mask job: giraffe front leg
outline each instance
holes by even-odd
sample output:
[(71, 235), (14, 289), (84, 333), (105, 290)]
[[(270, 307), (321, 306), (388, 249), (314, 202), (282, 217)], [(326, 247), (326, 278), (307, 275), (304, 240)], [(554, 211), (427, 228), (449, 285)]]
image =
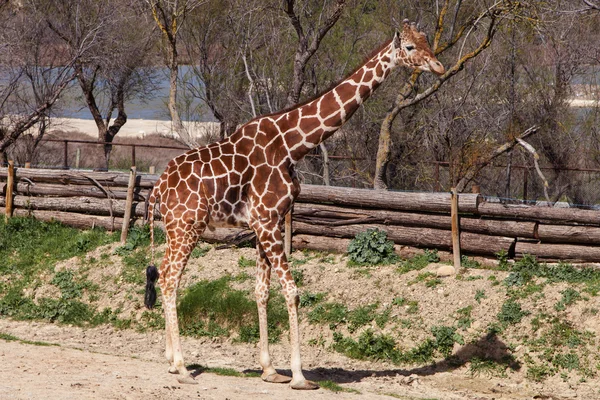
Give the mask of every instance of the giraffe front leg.
[[(298, 313), (299, 297), (296, 285), (290, 273), (283, 247), (281, 231), (279, 224), (274, 225), (276, 226), (264, 227), (258, 230), (257, 235), (266, 256), (276, 274), (279, 278), (286, 301), (289, 318), (291, 351), (291, 365), (292, 375), (291, 388), (301, 390), (312, 390), (320, 388), (317, 384), (306, 379), (303, 374), (302, 369), (298, 320)], [(263, 333), (261, 328), (261, 346), (262, 342)], [(264, 328), (266, 331), (266, 317), (265, 320)]]
[(260, 362), (263, 372), (261, 377), (264, 381), (274, 383), (289, 383), (292, 378), (277, 373), (275, 369), (272, 365), (269, 349), (268, 332), (267, 309), (269, 297), (270, 280), (271, 266), (259, 242), (257, 244), (257, 267), (255, 293), (258, 310), (260, 339), (259, 343), (260, 349)]

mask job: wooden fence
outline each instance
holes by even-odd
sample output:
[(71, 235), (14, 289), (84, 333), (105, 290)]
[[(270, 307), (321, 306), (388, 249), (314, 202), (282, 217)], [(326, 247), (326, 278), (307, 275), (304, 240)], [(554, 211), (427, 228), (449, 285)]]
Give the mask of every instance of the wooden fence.
[[(301, 193), (294, 207), (292, 216), (293, 246), (326, 250), (344, 247), (348, 239), (369, 228), (378, 228), (386, 231), (389, 238), (399, 245), (452, 250), (451, 193), (408, 193), (307, 185), (303, 185)], [(74, 170), (17, 169), (10, 166), (0, 169), (0, 206), (7, 215), (31, 215), (42, 220), (57, 220), (70, 225), (83, 228), (98, 226), (111, 230), (121, 229), (129, 223), (129, 218), (124, 218), (129, 211), (132, 219), (142, 219), (146, 212), (148, 194), (157, 178), (157, 175), (116, 172), (97, 172)], [(492, 256), (503, 250), (513, 259), (529, 253), (542, 259), (590, 262), (600, 262), (600, 211), (520, 205), (508, 205), (486, 202), (480, 194), (459, 194), (458, 207), (461, 251), (466, 254)], [(203, 238), (209, 242), (233, 240), (245, 231), (238, 229), (218, 229), (212, 232), (207, 230)]]

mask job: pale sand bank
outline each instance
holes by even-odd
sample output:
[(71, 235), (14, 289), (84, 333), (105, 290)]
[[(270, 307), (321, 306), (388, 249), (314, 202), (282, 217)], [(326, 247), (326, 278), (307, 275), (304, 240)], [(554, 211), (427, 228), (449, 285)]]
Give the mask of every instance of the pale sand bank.
[[(143, 137), (146, 135), (159, 133), (164, 136), (176, 136), (173, 130), (171, 121), (135, 119), (128, 119), (126, 123), (119, 131), (118, 137)], [(91, 120), (67, 118), (52, 118), (51, 123), (51, 130), (77, 131), (84, 133), (93, 137), (97, 137), (98, 132), (95, 122)], [(193, 137), (200, 139), (212, 134), (218, 134), (219, 130), (219, 123), (215, 122), (184, 122), (184, 124)]]

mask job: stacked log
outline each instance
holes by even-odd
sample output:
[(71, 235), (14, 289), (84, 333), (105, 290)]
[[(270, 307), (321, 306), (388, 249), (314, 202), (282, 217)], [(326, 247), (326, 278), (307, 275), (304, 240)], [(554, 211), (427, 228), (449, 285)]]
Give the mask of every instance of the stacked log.
[[(293, 210), (293, 247), (342, 250), (346, 248), (348, 241), (364, 230), (372, 228), (386, 231), (389, 238), (399, 245), (445, 250), (450, 250), (452, 246), (451, 234), (450, 193), (412, 193), (304, 185)], [(475, 194), (460, 194), (458, 206), (461, 249), (463, 253), (492, 256), (501, 251), (506, 252), (509, 257), (521, 257), (527, 253), (543, 259), (555, 260), (600, 261), (600, 211), (487, 203), (482, 196)], [(13, 215), (30, 215), (43, 220), (56, 220), (82, 228), (99, 226), (112, 230), (121, 228), (126, 209), (127, 186), (130, 174), (121, 172), (98, 172), (71, 170), (15, 169), (13, 188)], [(133, 201), (130, 211), (132, 218), (142, 219), (146, 214), (148, 194), (157, 179), (157, 175), (141, 174), (135, 177)], [(205, 232), (203, 239), (211, 242), (234, 240), (242, 229), (218, 229)], [(0, 168), (0, 207), (5, 207), (6, 201), (8, 168)], [(161, 218), (157, 211), (154, 218)]]

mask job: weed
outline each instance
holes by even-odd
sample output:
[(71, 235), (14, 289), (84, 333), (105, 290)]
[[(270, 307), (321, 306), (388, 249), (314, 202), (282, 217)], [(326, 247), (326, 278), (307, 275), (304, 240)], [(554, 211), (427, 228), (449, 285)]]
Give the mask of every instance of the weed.
[(503, 249), (496, 253), (497, 260), (499, 265), (498, 265), (500, 270), (508, 270), (509, 268), (509, 264), (508, 259), (509, 261), (509, 255), (507, 251)]
[(425, 283), (425, 286), (429, 288), (434, 288), (439, 285), (442, 284), (442, 280), (436, 276), (437, 275), (431, 272), (425, 272), (417, 275), (417, 277), (413, 280), (408, 282), (408, 285), (412, 285), (417, 283), (421, 283), (421, 282)]
[(332, 391), (335, 393), (343, 392), (350, 393), (360, 394), (361, 392), (355, 389), (349, 388), (345, 388), (334, 382), (330, 380), (323, 380), (325, 381), (320, 381), (316, 382), (320, 385), (321, 388)]
[(564, 311), (568, 305), (574, 304), (576, 301), (581, 300), (582, 296), (579, 292), (572, 288), (568, 288), (560, 293), (563, 295), (560, 301), (556, 303), (554, 307), (556, 311)]
[(532, 365), (528, 367), (527, 373), (527, 377), (532, 380), (536, 382), (541, 382), (547, 378), (551, 373), (551, 371), (549, 367), (540, 363), (539, 365)]
[(203, 257), (212, 249), (212, 246), (208, 245), (204, 245), (206, 246), (196, 246), (192, 252), (190, 256), (193, 259), (195, 259)]
[(519, 323), (523, 317), (530, 313), (522, 310), (521, 305), (512, 298), (510, 298), (503, 304), (500, 312), (497, 316), (499, 322), (505, 326), (508, 325), (513, 325)]
[(387, 240), (387, 236), (386, 232), (376, 229), (368, 229), (367, 231), (359, 233), (350, 243), (347, 250), (349, 258), (349, 262), (354, 265), (371, 265), (390, 264), (396, 262), (399, 258), (394, 252), (394, 244), (391, 240)]
[[(142, 226), (135, 226), (131, 227), (128, 233), (126, 244), (115, 249), (115, 254), (123, 256), (130, 254), (133, 250), (150, 245), (150, 230), (149, 225), (144, 225)], [(161, 244), (165, 242), (166, 238), (164, 231), (155, 227), (154, 230), (154, 240), (156, 244)]]
[(243, 268), (252, 267), (256, 267), (256, 260), (252, 259), (249, 259), (242, 255), (238, 260), (238, 267)]
[(478, 269), (482, 268), (482, 265), (477, 261), (473, 259), (463, 255), (461, 258), (461, 266), (465, 268)]
[(321, 302), (324, 298), (325, 297), (325, 293), (319, 293), (315, 294), (307, 292), (300, 294), (300, 299), (299, 306), (303, 308), (305, 307), (309, 307)]
[(578, 355), (572, 351), (565, 354), (558, 354), (552, 359), (552, 364), (559, 368), (566, 369), (570, 371), (580, 369), (580, 360)]
[(431, 362), (434, 356), (438, 353), (446, 357), (450, 355), (455, 342), (463, 345), (464, 341), (461, 335), (457, 334), (455, 328), (439, 326), (431, 329), (434, 339), (429, 338), (416, 347), (406, 352), (402, 352), (397, 346), (396, 342), (391, 336), (375, 334), (371, 329), (368, 329), (361, 334), (357, 341), (349, 337), (345, 337), (338, 332), (334, 332), (333, 336), (334, 342), (332, 345), (333, 349), (344, 354), (352, 358), (360, 359), (381, 360), (387, 360), (397, 364), (420, 364)]
[(392, 304), (395, 305), (400, 306), (404, 306), (408, 314), (415, 314), (417, 313), (419, 309), (418, 302), (413, 300), (407, 300), (406, 298), (402, 297), (398, 297), (393, 300)]
[(494, 360), (490, 359), (483, 359), (475, 357), (470, 360), (470, 364), (469, 371), (472, 376), (478, 376), (482, 374), (491, 377), (506, 377), (506, 365), (499, 363)]
[(476, 292), (474, 299), (480, 304), (482, 299), (484, 299), (488, 297), (485, 295), (485, 291), (482, 289), (478, 289)]
[(459, 329), (466, 329), (471, 327), (472, 320), (471, 315), (473, 308), (472, 304), (468, 306), (460, 309), (456, 311), (456, 313), (458, 317), (457, 321), (457, 325)]
[(437, 250), (428, 250), (426, 249), (423, 254), (416, 255), (409, 259), (401, 261), (399, 266), (397, 269), (397, 273), (403, 274), (415, 270), (420, 270), (424, 268), (431, 263), (439, 262), (440, 259)]
[(304, 271), (300, 269), (292, 269), (291, 272), (292, 277), (297, 287), (302, 287), (304, 284)]

